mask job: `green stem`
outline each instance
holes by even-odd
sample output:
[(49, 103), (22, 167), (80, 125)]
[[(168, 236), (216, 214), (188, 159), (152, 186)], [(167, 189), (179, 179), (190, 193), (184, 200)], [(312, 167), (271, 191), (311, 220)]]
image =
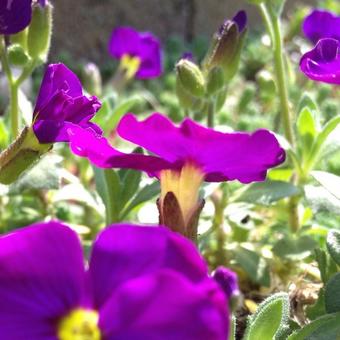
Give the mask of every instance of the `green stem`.
[[(268, 32), (271, 38), (272, 44), (274, 51), (274, 65), (276, 76), (276, 80), (280, 102), (281, 110), (281, 117), (283, 124), (285, 136), (287, 140), (294, 149), (295, 142), (290, 109), (288, 89), (287, 78), (287, 71), (285, 66), (284, 57), (283, 43), (281, 30), (280, 17), (276, 15), (270, 5), (263, 3), (259, 7), (263, 18), (266, 24)], [(288, 205), (289, 222), (291, 230), (295, 233), (299, 228), (300, 224), (299, 220), (298, 207), (300, 197), (297, 196), (290, 198)], [(292, 179), (295, 184), (299, 184), (299, 180)]]
[(9, 87), (10, 93), (10, 109), (11, 129), (11, 136), (13, 141), (18, 135), (19, 133), (19, 125), (20, 119), (19, 112), (18, 91), (18, 86), (16, 82), (12, 82)]

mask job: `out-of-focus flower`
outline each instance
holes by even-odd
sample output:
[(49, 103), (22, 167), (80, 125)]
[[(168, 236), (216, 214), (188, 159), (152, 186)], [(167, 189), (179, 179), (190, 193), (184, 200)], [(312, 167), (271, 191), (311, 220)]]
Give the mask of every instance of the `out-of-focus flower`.
[(320, 40), (312, 50), (304, 54), (300, 62), (300, 67), (303, 73), (308, 77), (313, 80), (333, 84), (340, 85), (340, 41), (335, 39), (330, 38), (320, 39)]
[(99, 109), (101, 105), (97, 98), (93, 96), (89, 97), (83, 95), (81, 83), (75, 74), (62, 64), (50, 64), (47, 68), (40, 89), (34, 111), (33, 118), (33, 129), (40, 143), (66, 142), (69, 140), (68, 129), (75, 126), (85, 129), (97, 134), (102, 134), (101, 129), (95, 124), (90, 121), (95, 114)]
[(259, 130), (253, 133), (223, 133), (201, 126), (187, 117), (178, 128), (167, 118), (161, 114), (155, 113), (140, 123), (133, 114), (127, 114), (121, 120), (117, 129), (118, 134), (123, 138), (140, 146), (153, 153), (159, 157), (130, 154), (115, 156), (116, 150), (109, 146), (106, 139), (94, 136), (84, 130), (74, 128), (70, 137), (72, 151), (80, 156), (88, 157), (95, 165), (109, 167), (129, 167), (147, 172), (160, 178), (161, 184), (160, 210), (162, 223), (192, 239), (195, 238), (198, 216), (203, 204), (199, 197), (199, 189), (203, 181), (217, 182), (237, 179), (243, 183), (249, 183), (253, 181), (261, 181), (265, 179), (267, 170), (282, 163), (285, 158), (285, 153), (272, 133), (266, 130)]
[(305, 19), (302, 28), (305, 35), (312, 43), (316, 44), (320, 39), (325, 38), (331, 38), (336, 39), (340, 41), (340, 17), (333, 13), (326, 10), (314, 9)]
[(94, 244), (88, 266), (84, 266), (84, 261), (81, 244), (75, 232), (59, 222), (48, 222), (34, 225), (18, 230), (0, 238), (0, 298), (2, 305), (0, 312), (0, 331), (2, 339), (57, 339), (61, 340), (78, 339), (140, 339), (169, 340), (175, 338), (179, 340), (223, 340), (228, 338), (229, 318), (226, 296), (214, 280), (208, 277), (206, 265), (193, 245), (189, 241), (162, 227), (142, 227), (131, 225), (115, 225), (104, 230), (98, 237)]
[(13, 34), (17, 33), (22, 30), (30, 24), (32, 13), (32, 0), (2, 0), (0, 3), (0, 34)]
[(162, 52), (159, 40), (151, 32), (139, 32), (130, 27), (118, 27), (113, 30), (109, 43), (109, 51), (112, 56), (120, 60), (120, 66), (126, 73), (126, 77), (129, 78), (135, 77), (139, 79), (143, 79), (154, 78), (160, 76), (162, 72)]

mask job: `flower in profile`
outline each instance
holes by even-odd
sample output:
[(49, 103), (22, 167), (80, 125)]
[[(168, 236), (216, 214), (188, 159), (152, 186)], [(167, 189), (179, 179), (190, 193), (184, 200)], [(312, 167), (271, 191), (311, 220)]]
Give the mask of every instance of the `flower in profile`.
[(340, 41), (340, 17), (333, 13), (326, 10), (315, 9), (305, 18), (302, 27), (303, 31), (305, 35), (312, 43), (316, 44), (320, 39), (325, 38), (332, 38)]
[(36, 224), (0, 237), (0, 298), (2, 303), (0, 311), (0, 332), (2, 338), (11, 340), (28, 339), (44, 340), (53, 339), (63, 340), (78, 339), (104, 340), (109, 339), (149, 339), (222, 340), (228, 338), (229, 318), (226, 297), (221, 288), (208, 275), (206, 265), (192, 243), (162, 227), (142, 227), (131, 225), (114, 225), (104, 230), (95, 241), (89, 261), (89, 265), (85, 267), (81, 244), (77, 236), (70, 228), (58, 222)]
[(144, 148), (156, 156), (139, 155), (138, 160), (136, 154), (125, 154), (118, 157), (113, 155), (118, 152), (110, 146), (106, 139), (92, 135), (86, 131), (78, 129), (73, 129), (70, 134), (70, 142), (72, 151), (79, 156), (88, 157), (95, 165), (115, 168), (120, 167), (124, 162), (124, 167), (130, 167), (134, 169), (143, 170), (160, 179), (161, 185), (160, 210), (162, 223), (192, 239), (195, 238), (196, 232), (195, 228), (199, 213), (203, 206), (203, 202), (199, 198), (199, 189), (203, 181), (216, 182), (235, 180), (245, 183), (264, 180), (268, 169), (281, 164), (285, 159), (285, 153), (272, 133), (264, 129), (249, 133), (236, 132), (232, 133), (223, 133), (201, 126), (187, 117), (178, 128), (166, 117), (156, 112), (143, 121), (138, 121), (133, 114), (127, 114), (121, 120), (117, 128), (118, 134), (123, 138)]
[(40, 88), (33, 115), (33, 130), (39, 141), (41, 143), (67, 142), (69, 138), (67, 130), (72, 127), (77, 126), (97, 134), (102, 134), (101, 129), (95, 124), (90, 121), (99, 109), (101, 105), (96, 96), (88, 97), (83, 94), (82, 87), (80, 82), (76, 75), (63, 64), (50, 64), (47, 68)]
[(301, 59), (300, 64), (301, 71), (308, 77), (313, 80), (333, 84), (340, 85), (340, 41), (335, 39), (329, 38), (320, 39), (314, 48), (310, 51), (304, 54)]
[(120, 60), (120, 66), (126, 73), (126, 77), (129, 78), (135, 77), (139, 79), (143, 79), (154, 78), (160, 76), (162, 72), (162, 52), (159, 39), (149, 32), (139, 32), (130, 27), (118, 27), (113, 30), (109, 43), (109, 53), (115, 58)]
[(32, 6), (32, 0), (2, 0), (0, 3), (0, 34), (14, 34), (19, 32), (29, 25), (31, 20), (32, 12), (31, 4)]

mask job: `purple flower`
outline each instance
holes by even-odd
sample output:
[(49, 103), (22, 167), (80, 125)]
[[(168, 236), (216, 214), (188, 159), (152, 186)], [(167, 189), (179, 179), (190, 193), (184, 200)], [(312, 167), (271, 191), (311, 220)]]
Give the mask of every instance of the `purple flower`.
[(236, 273), (227, 268), (223, 267), (219, 267), (213, 272), (212, 276), (215, 280), (221, 287), (225, 293), (229, 300), (233, 296), (239, 295), (238, 278)]
[(330, 38), (326, 38), (320, 40), (312, 50), (304, 54), (301, 59), (300, 63), (300, 67), (303, 73), (308, 77), (313, 80), (333, 84), (340, 85), (340, 41), (335, 39)]
[(56, 222), (50, 222), (32, 225), (0, 238), (0, 334), (3, 339), (19, 340), (28, 339), (43, 340), (81, 338), (86, 335), (92, 339), (112, 340), (116, 339), (189, 340), (222, 340), (228, 337), (229, 317), (224, 293), (212, 279), (208, 277), (206, 265), (192, 244), (188, 241), (162, 227), (141, 227), (130, 225), (115, 225), (104, 230), (98, 237), (94, 244), (88, 266), (84, 266), (82, 247), (76, 234), (66, 226)]
[(109, 51), (112, 56), (124, 62), (128, 68), (131, 63), (134, 69), (132, 72), (137, 78), (142, 79), (154, 78), (160, 76), (162, 72), (162, 53), (159, 40), (154, 35), (149, 32), (139, 32), (130, 27), (119, 27), (113, 30), (109, 43)]
[(32, 0), (0, 0), (0, 34), (14, 34), (22, 30), (30, 24), (32, 13), (31, 3), (32, 5)]
[(340, 17), (333, 13), (325, 10), (316, 9), (311, 12), (304, 20), (302, 28), (305, 35), (309, 40), (315, 44), (322, 38), (332, 38), (340, 40)]
[(33, 115), (33, 129), (40, 143), (66, 142), (69, 140), (68, 129), (77, 126), (97, 134), (102, 134), (101, 129), (95, 124), (90, 121), (95, 114), (99, 109), (101, 105), (95, 96), (88, 97), (83, 94), (81, 84), (76, 75), (72, 72), (63, 64), (50, 64), (47, 68), (40, 89)]

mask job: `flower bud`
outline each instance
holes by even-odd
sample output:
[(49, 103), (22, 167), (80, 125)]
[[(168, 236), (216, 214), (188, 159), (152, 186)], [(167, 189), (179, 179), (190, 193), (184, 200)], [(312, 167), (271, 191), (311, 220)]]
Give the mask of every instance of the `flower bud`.
[(29, 58), (22, 46), (18, 44), (13, 44), (8, 47), (8, 55), (9, 61), (12, 65), (19, 66), (23, 66), (28, 62)]
[(15, 141), (6, 149), (0, 154), (0, 183), (8, 185), (14, 182), (20, 175), (37, 161), (40, 157), (42, 155), (51, 149), (52, 144), (40, 144), (35, 135), (32, 128), (25, 127)]
[(102, 80), (99, 68), (96, 64), (90, 62), (86, 64), (85, 64), (82, 70), (82, 82), (83, 86), (88, 93), (91, 94), (95, 95), (99, 97), (101, 95), (102, 91)]
[(39, 59), (42, 61), (46, 61), (50, 46), (51, 35), (52, 27), (52, 13), (53, 7), (49, 2), (45, 2), (44, 6), (36, 4), (33, 8), (32, 19), (28, 31), (27, 43), (29, 55), (34, 59)]
[(185, 90), (182, 84), (178, 78), (176, 80), (176, 92), (179, 102), (184, 109), (193, 110), (193, 111), (197, 110), (198, 112), (203, 105), (203, 99), (192, 96), (189, 92)]
[(13, 44), (17, 44), (21, 46), (26, 52), (27, 48), (27, 42), (28, 30), (27, 28), (17, 33), (10, 36), (10, 43)]
[(212, 68), (209, 72), (207, 79), (207, 92), (209, 95), (214, 94), (223, 88), (224, 84), (224, 74), (222, 68), (218, 66)]
[(203, 75), (201, 71), (197, 65), (187, 59), (182, 59), (176, 64), (177, 79), (181, 84), (184, 89), (190, 94), (195, 97), (202, 97), (205, 92), (205, 83)]
[(203, 64), (204, 69), (208, 71), (214, 67), (219, 66), (223, 69), (225, 81), (231, 80), (237, 71), (239, 63), (241, 51), (246, 31), (245, 27), (247, 20), (246, 13), (243, 11), (239, 11), (232, 20), (226, 20), (219, 30), (219, 31), (214, 34), (212, 43), (204, 59)]

